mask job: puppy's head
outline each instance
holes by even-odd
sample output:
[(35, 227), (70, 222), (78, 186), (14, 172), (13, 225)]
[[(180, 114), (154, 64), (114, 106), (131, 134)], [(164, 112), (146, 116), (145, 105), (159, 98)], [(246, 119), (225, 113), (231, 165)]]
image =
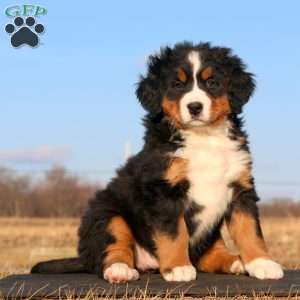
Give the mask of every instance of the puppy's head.
[(136, 93), (143, 107), (152, 115), (163, 114), (178, 128), (187, 128), (203, 126), (209, 126), (225, 120), (229, 114), (237, 114), (241, 113), (243, 105), (248, 101), (255, 88), (253, 75), (245, 71), (245, 66), (241, 60), (236, 56), (232, 54), (230, 48), (212, 47), (208, 43), (195, 45), (188, 43), (177, 44), (173, 49), (168, 47), (161, 49), (160, 53), (149, 57), (148, 65), (148, 71), (145, 77), (141, 77)]

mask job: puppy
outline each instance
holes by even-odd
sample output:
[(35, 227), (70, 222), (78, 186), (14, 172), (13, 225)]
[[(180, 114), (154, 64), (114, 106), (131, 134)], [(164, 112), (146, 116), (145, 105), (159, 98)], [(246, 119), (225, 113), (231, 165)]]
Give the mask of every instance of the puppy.
[[(112, 283), (139, 279), (139, 272), (157, 268), (166, 281), (188, 281), (196, 279), (196, 270), (208, 272), (245, 273), (260, 279), (278, 279), (284, 275), (281, 266), (270, 259), (262, 234), (256, 202), (258, 201), (252, 173), (252, 161), (247, 138), (240, 115), (243, 107), (253, 93), (255, 86), (252, 74), (246, 71), (244, 63), (227, 48), (212, 46), (208, 43), (193, 44), (186, 42), (177, 44), (173, 48), (167, 47), (149, 58), (147, 75), (140, 78), (136, 93), (141, 104), (147, 112), (143, 122), (145, 126), (144, 147), (138, 154), (130, 158), (104, 190), (98, 192), (90, 202), (87, 211), (82, 218), (79, 234), (79, 258), (40, 263), (33, 268), (31, 272), (53, 273), (86, 271), (99, 274)], [(231, 254), (225, 245), (221, 232), (225, 227), (238, 250), (238, 255)]]

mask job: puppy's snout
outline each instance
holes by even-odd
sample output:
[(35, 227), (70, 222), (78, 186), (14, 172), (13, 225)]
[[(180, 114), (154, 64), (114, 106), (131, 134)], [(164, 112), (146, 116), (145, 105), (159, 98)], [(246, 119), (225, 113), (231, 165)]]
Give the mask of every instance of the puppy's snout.
[(188, 104), (187, 107), (191, 116), (195, 117), (199, 116), (203, 109), (203, 104), (199, 102), (192, 102)]

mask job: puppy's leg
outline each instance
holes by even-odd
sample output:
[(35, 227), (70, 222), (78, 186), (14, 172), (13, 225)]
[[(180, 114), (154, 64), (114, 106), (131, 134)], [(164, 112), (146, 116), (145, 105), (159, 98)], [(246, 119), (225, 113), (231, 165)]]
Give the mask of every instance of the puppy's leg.
[(243, 264), (240, 259), (239, 256), (230, 254), (222, 238), (219, 238), (209, 247), (199, 259), (197, 263), (197, 269), (201, 271), (208, 272), (234, 273), (243, 273), (245, 272)]
[(284, 276), (280, 265), (270, 259), (267, 250), (261, 229), (259, 220), (258, 211), (255, 201), (258, 199), (254, 190), (249, 190), (247, 191), (239, 191), (236, 196), (232, 204), (231, 210), (226, 218), (230, 235), (235, 242), (239, 250), (242, 260), (249, 275), (261, 279), (278, 279)]
[(176, 236), (172, 236), (168, 233), (160, 231), (155, 232), (154, 239), (156, 247), (156, 252), (158, 259), (160, 272), (165, 280), (170, 281), (190, 281), (196, 279), (196, 269), (192, 265), (189, 258), (188, 247), (189, 249), (189, 239), (187, 230), (185, 222), (182, 216), (178, 219), (177, 232)]
[(124, 219), (120, 215), (112, 218), (107, 227), (107, 231), (113, 238), (113, 242), (109, 244), (105, 250), (105, 257), (103, 263), (103, 277), (111, 283), (116, 283), (129, 281), (138, 279), (139, 275), (138, 271), (134, 267), (134, 255), (133, 251), (134, 239), (131, 231)]

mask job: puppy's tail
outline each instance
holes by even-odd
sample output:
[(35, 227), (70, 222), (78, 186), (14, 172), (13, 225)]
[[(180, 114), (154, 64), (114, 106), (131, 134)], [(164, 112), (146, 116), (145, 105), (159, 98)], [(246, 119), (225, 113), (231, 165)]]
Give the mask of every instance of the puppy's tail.
[(87, 270), (84, 265), (80, 260), (78, 257), (74, 258), (60, 259), (47, 261), (38, 263), (32, 267), (31, 272), (32, 273), (54, 274), (69, 273), (78, 273), (87, 271)]

